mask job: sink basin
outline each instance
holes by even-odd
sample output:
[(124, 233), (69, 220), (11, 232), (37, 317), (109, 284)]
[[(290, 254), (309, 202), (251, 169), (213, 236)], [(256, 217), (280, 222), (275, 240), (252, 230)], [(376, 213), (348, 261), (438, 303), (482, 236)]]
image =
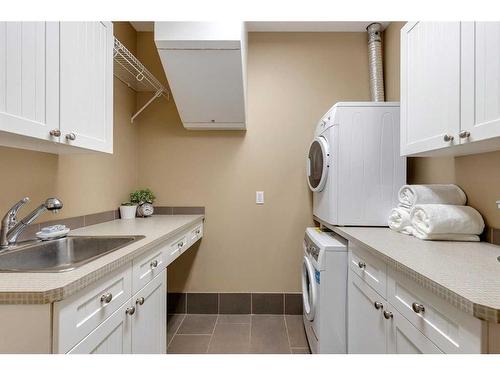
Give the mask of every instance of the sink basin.
[(71, 236), (63, 238), (47, 241), (38, 241), (19, 246), (13, 249), (0, 253), (0, 272), (58, 272), (69, 271), (118, 249), (144, 238), (144, 236)]

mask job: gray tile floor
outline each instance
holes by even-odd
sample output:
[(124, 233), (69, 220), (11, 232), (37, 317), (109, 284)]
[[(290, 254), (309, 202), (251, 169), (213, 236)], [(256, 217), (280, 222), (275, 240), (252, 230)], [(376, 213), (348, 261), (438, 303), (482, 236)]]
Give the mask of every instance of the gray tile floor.
[(247, 353), (264, 354), (310, 354), (305, 334), (301, 315), (215, 315), (177, 314), (168, 316), (167, 330), (168, 336), (167, 354), (200, 354), (204, 353), (225, 354)]

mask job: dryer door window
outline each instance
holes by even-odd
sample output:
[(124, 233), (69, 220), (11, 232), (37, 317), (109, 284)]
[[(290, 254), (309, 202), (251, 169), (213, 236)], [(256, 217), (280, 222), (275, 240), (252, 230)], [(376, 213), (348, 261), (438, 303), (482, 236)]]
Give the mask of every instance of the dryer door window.
[(302, 275), (302, 283), (303, 305), (304, 314), (309, 321), (313, 321), (315, 314), (315, 309), (317, 297), (317, 290), (314, 273), (314, 268), (308, 258), (305, 256), (303, 260)]
[(318, 192), (322, 191), (326, 182), (328, 171), (329, 152), (328, 147), (328, 143), (324, 137), (320, 136), (315, 139), (310, 145), (307, 164), (307, 176), (310, 189), (314, 192)]

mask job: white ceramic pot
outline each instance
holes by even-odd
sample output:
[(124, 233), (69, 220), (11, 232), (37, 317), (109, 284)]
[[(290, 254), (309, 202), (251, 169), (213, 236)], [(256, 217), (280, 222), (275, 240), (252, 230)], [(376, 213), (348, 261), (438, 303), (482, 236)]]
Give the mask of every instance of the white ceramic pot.
[(120, 211), (120, 218), (123, 219), (132, 219), (136, 217), (137, 205), (131, 206), (123, 206), (123, 205), (119, 207)]

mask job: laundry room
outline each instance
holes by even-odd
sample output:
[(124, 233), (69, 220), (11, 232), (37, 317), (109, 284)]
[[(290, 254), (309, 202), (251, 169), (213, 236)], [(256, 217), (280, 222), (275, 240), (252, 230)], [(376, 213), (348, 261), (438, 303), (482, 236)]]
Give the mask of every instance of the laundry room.
[[(153, 358), (151, 363), (187, 363), (226, 354), (229, 361), (275, 360), (281, 365), (284, 357), (306, 364), (309, 358), (356, 358), (350, 354), (500, 354), (500, 150), (500, 22), (464, 8), (441, 22), (438, 12), (431, 18), (402, 9), (391, 17), (387, 7), (366, 3), (368, 13), (347, 7), (331, 18), (311, 6), (291, 7), (289, 14), (256, 5), (222, 15), (204, 4), (190, 16), (188, 4), (168, 5), (170, 14), (155, 13), (153, 4), (137, 15), (127, 0), (119, 13), (112, 7), (92, 16), (64, 7), (52, 14), (34, 3), (26, 16), (19, 9), (0, 17), (0, 159), (5, 178), (0, 186), (0, 314), (0, 354), (137, 354), (112, 358)], [(78, 356), (84, 364), (94, 357)]]

